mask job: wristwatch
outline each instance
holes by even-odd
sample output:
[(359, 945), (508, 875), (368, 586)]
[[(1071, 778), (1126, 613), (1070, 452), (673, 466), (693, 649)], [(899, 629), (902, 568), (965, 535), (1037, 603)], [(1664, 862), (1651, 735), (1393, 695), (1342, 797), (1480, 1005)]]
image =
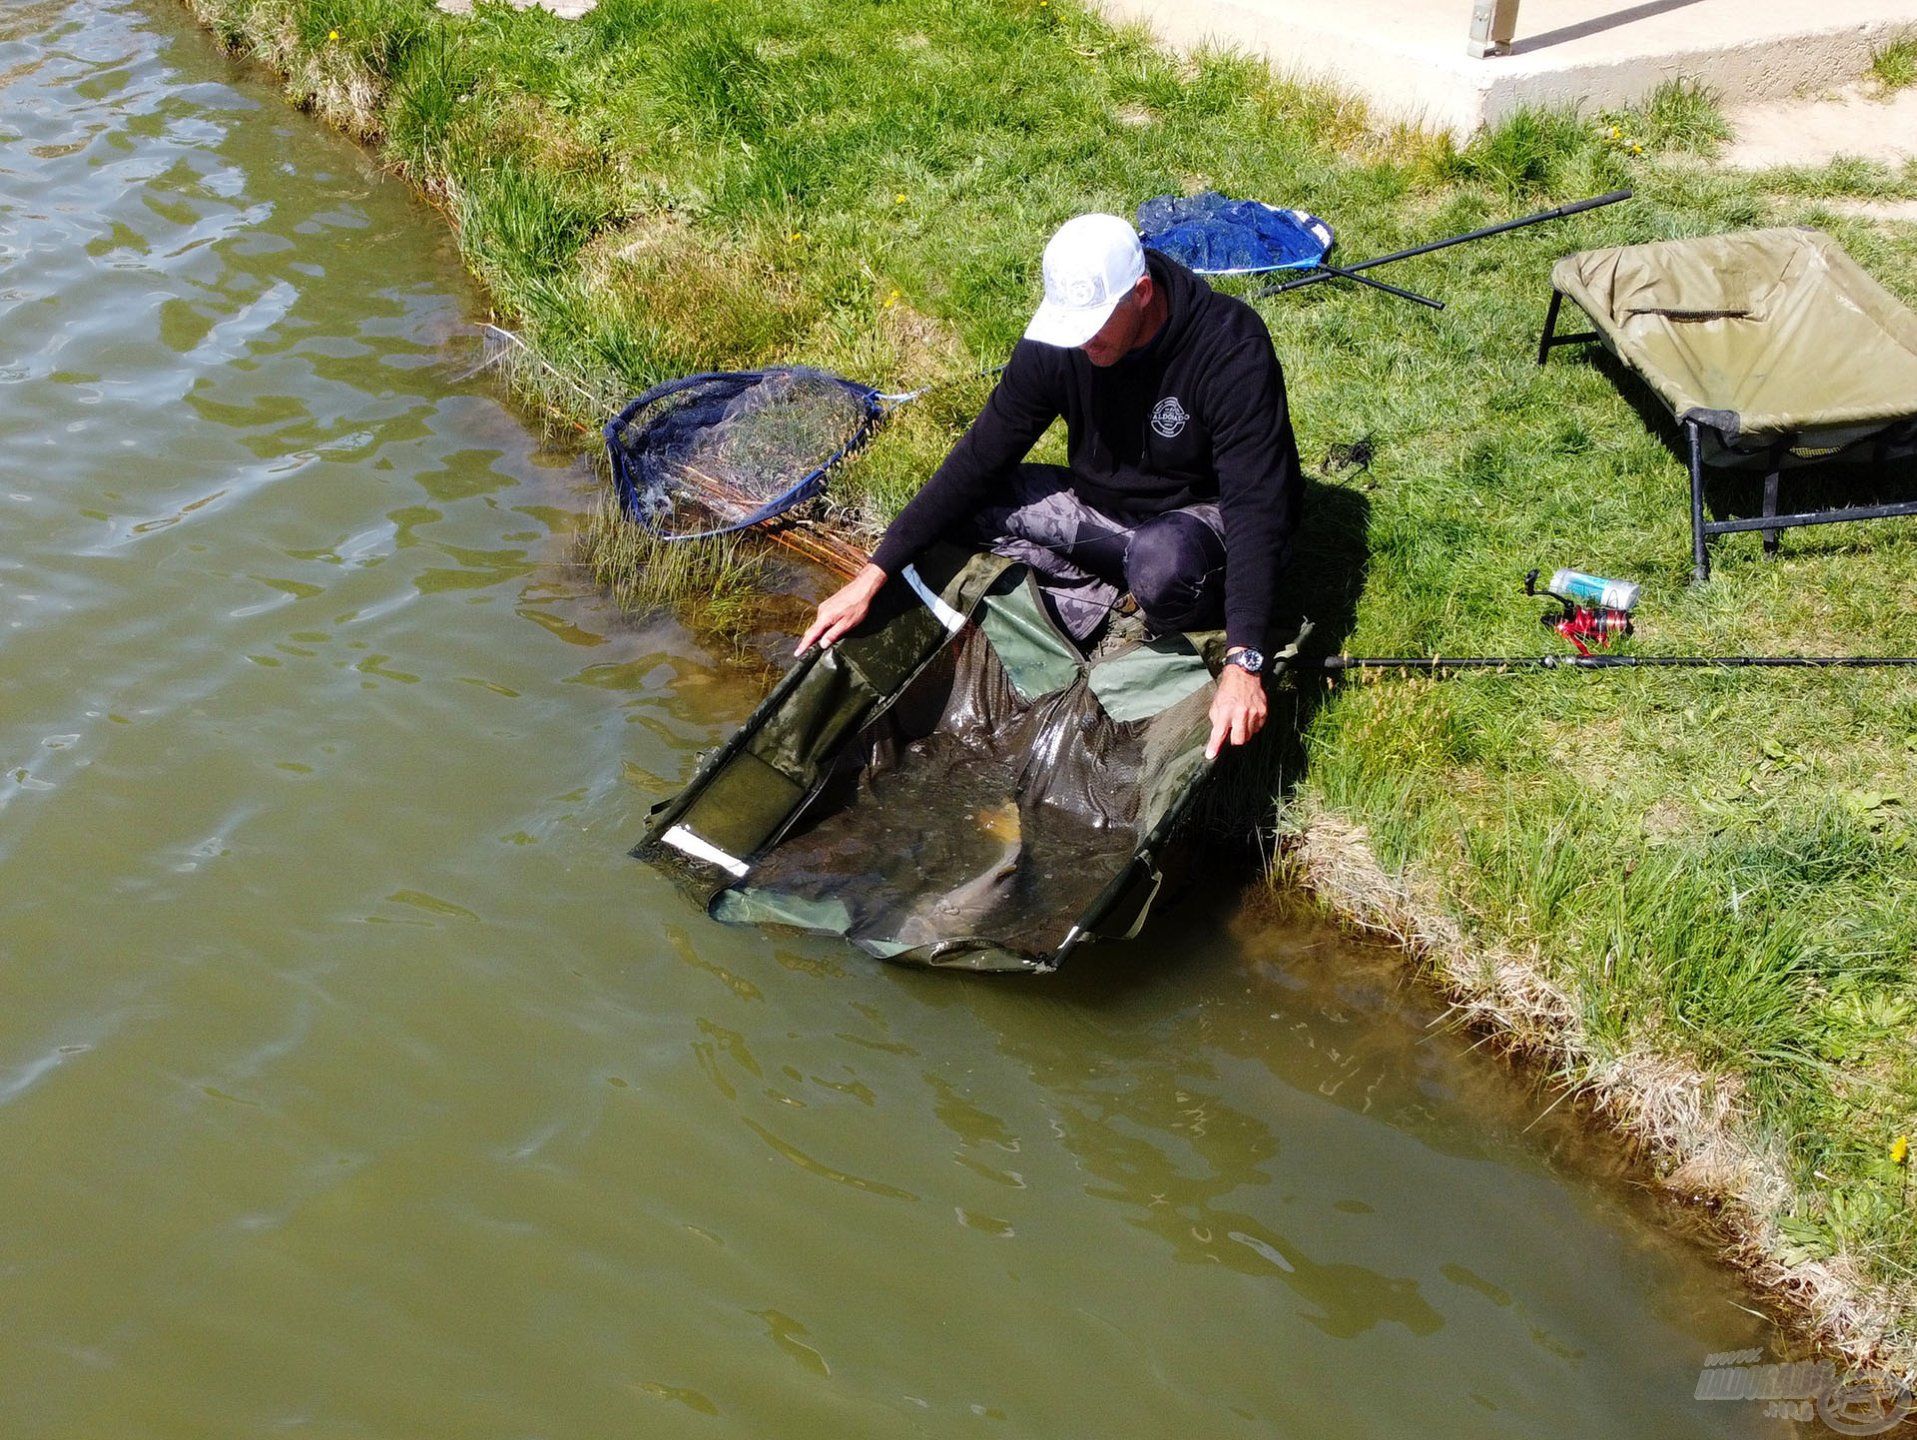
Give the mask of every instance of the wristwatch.
[(1250, 647), (1240, 647), (1228, 653), (1224, 660), (1226, 664), (1236, 666), (1255, 676), (1263, 672), (1266, 662), (1265, 657), (1261, 651)]

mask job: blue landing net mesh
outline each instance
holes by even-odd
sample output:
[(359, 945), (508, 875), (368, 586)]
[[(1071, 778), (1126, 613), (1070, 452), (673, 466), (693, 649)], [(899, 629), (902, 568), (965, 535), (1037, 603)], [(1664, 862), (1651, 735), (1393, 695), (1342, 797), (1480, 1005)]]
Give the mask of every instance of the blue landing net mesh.
[(615, 483), (628, 514), (664, 539), (688, 539), (732, 531), (770, 519), (822, 492), (829, 470), (861, 446), (884, 413), (883, 397), (869, 388), (817, 370), (791, 369), (707, 374), (671, 381), (645, 393), (604, 428)]
[(1329, 224), (1306, 212), (1276, 207), (1254, 200), (1236, 200), (1210, 191), (1195, 196), (1161, 195), (1139, 205), (1135, 219), (1143, 243), (1201, 274), (1252, 274), (1284, 269), (1310, 268), (1321, 264), (1335, 241)]

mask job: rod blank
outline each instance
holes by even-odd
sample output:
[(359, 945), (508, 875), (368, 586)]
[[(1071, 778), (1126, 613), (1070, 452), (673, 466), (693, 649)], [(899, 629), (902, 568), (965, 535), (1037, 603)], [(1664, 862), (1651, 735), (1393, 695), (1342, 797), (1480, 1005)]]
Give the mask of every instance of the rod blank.
[(1340, 265), (1337, 272), (1325, 270), (1258, 291), (1258, 298), (1282, 293), (1318, 283), (1338, 275), (1349, 277), (1355, 272), (1425, 254), (1438, 250), (1564, 217), (1630, 199), (1635, 192), (1627, 188), (1561, 206), (1347, 265)]
[(1322, 657), (1322, 669), (1333, 672), (1357, 669), (1572, 669), (1600, 670), (1638, 668), (1872, 668), (1917, 666), (1917, 656), (1650, 656), (1568, 655), (1473, 657), (1365, 657), (1339, 655)]

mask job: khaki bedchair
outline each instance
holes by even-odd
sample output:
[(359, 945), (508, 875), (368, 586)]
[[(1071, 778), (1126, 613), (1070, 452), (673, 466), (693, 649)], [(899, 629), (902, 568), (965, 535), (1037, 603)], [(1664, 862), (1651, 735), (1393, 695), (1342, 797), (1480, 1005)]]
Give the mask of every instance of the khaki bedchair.
[[(1779, 473), (1786, 468), (1835, 461), (1876, 463), (1917, 454), (1917, 316), (1864, 272), (1831, 237), (1810, 229), (1782, 228), (1580, 252), (1558, 261), (1538, 358), (1542, 366), (1555, 346), (1596, 339), (1643, 380), (1684, 430), (1689, 448), (1694, 580), (1710, 576), (1709, 536), (1760, 529), (1769, 553), (1785, 528), (1917, 514), (1917, 500), (1778, 514)], [(1762, 515), (1709, 521), (1703, 509), (1706, 465), (1759, 469), (1764, 475)], [(1567, 336), (1555, 333), (1560, 306), (1567, 296), (1588, 314), (1596, 330)]]

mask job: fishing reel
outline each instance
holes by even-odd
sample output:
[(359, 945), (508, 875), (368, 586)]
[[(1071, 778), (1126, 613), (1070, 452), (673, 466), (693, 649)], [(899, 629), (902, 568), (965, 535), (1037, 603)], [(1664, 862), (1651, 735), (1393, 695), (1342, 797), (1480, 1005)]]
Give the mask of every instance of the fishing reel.
[(1540, 624), (1554, 631), (1570, 642), (1580, 655), (1589, 656), (1593, 649), (1608, 649), (1616, 639), (1633, 634), (1632, 620), (1628, 610), (1604, 606), (1585, 606), (1555, 590), (1538, 586), (1540, 569), (1534, 568), (1526, 574), (1524, 587), (1526, 596), (1545, 596), (1557, 601), (1562, 608), (1560, 613), (1547, 611), (1540, 616)]

